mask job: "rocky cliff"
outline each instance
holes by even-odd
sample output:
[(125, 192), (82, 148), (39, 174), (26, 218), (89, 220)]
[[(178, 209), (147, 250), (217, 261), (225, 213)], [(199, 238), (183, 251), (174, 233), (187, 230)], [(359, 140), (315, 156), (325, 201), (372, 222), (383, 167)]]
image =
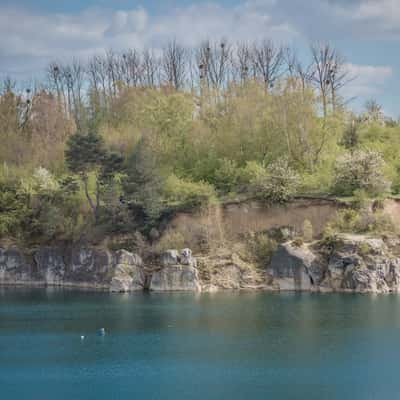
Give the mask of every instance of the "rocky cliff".
[(270, 264), (263, 269), (258, 268), (242, 259), (239, 255), (227, 249), (222, 249), (212, 254), (194, 258), (190, 249), (167, 251), (147, 265), (138, 255), (122, 250), (112, 252), (101, 248), (89, 247), (64, 248), (60, 247), (44, 247), (25, 255), (16, 248), (0, 249), (0, 285), (54, 286), (109, 290), (113, 292), (129, 292), (141, 290), (162, 291), (213, 291), (226, 289), (312, 291), (370, 292), (377, 293), (400, 292), (400, 239), (376, 238), (358, 235), (341, 235), (334, 238), (303, 244), (295, 240), (280, 244), (272, 256)]
[(185, 249), (180, 253), (173, 251), (168, 252), (161, 257), (158, 265), (146, 266), (138, 255), (122, 250), (114, 252), (93, 247), (75, 247), (71, 248), (55, 247), (43, 247), (29, 254), (25, 254), (16, 248), (0, 249), (0, 285), (29, 286), (54, 286), (109, 290), (115, 292), (128, 292), (147, 289), (156, 291), (177, 290), (186, 290), (197, 291), (201, 289), (195, 260), (189, 249)]
[(273, 257), (271, 263), (266, 272), (266, 277), (269, 288), (277, 290), (316, 291), (366, 292), (377, 293), (400, 292), (400, 241), (396, 239), (373, 238), (360, 235), (340, 235), (329, 241), (321, 241), (310, 244), (297, 245), (293, 242), (288, 242), (280, 245)]

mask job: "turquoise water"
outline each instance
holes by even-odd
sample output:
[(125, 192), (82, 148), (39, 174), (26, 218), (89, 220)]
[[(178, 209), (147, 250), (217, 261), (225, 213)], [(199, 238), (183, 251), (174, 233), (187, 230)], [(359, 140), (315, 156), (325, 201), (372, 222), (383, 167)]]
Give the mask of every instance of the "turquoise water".
[[(107, 399), (315, 399), (400, 399), (400, 297), (394, 296), (241, 293), (195, 294), (146, 294), (118, 295), (55, 290), (28, 290), (0, 289), (0, 398), (5, 400), (16, 399), (100, 400)], [(105, 337), (96, 336), (96, 331), (103, 326), (107, 332)]]

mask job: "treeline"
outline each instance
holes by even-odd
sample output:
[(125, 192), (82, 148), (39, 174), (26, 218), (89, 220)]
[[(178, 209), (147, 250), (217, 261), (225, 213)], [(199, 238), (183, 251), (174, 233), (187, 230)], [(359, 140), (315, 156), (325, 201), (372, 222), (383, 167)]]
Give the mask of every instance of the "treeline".
[(46, 81), (36, 87), (19, 92), (11, 80), (5, 80), (0, 98), (0, 236), (36, 241), (75, 240), (137, 231), (155, 241), (165, 220), (177, 211), (205, 207), (227, 198), (252, 197), (267, 202), (285, 202), (297, 194), (308, 194), (375, 197), (400, 190), (399, 170), (400, 130), (396, 122), (386, 119), (376, 101), (369, 101), (363, 114), (355, 115), (346, 109), (341, 90), (349, 81), (344, 61), (336, 50), (328, 45), (312, 45), (309, 64), (300, 63), (293, 50), (267, 42), (234, 45), (224, 42), (204, 43), (196, 49), (187, 49), (172, 41), (160, 52), (130, 50), (93, 57), (87, 64), (75, 61), (70, 64), (52, 63), (48, 68)]
[[(337, 51), (328, 44), (315, 44), (310, 47), (310, 58), (307, 63), (301, 62), (293, 48), (277, 45), (271, 41), (265, 40), (260, 42), (231, 44), (227, 41), (204, 42), (197, 48), (187, 48), (174, 41), (167, 44), (161, 51), (129, 49), (118, 53), (111, 50), (103, 55), (96, 55), (86, 62), (75, 60), (70, 63), (52, 62), (47, 69), (45, 82), (36, 83), (34, 88), (29, 88), (23, 97), (29, 100), (35, 91), (44, 89), (56, 95), (58, 100), (63, 106), (65, 112), (72, 116), (78, 126), (83, 123), (84, 109), (91, 105), (90, 113), (109, 107), (113, 99), (117, 98), (124, 89), (132, 87), (152, 88), (165, 87), (193, 92), (199, 96), (203, 90), (222, 91), (232, 84), (245, 83), (251, 80), (262, 83), (267, 91), (273, 89), (278, 81), (289, 77), (298, 79), (304, 89), (310, 85), (316, 88), (321, 96), (324, 115), (327, 115), (329, 105), (334, 108), (340, 103), (339, 90), (352, 79), (348, 74), (344, 60)], [(13, 85), (10, 79), (4, 86), (3, 91), (10, 89)]]

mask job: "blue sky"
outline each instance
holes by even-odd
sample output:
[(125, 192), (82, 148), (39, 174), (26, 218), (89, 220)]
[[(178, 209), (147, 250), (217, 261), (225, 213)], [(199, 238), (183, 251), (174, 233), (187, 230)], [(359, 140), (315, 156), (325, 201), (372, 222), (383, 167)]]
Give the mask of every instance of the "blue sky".
[(175, 38), (188, 46), (192, 46), (204, 39), (225, 37), (234, 42), (241, 40), (247, 41), (270, 38), (279, 43), (287, 43), (296, 47), (300, 54), (306, 54), (309, 43), (317, 40), (330, 42), (337, 47), (345, 58), (350, 72), (357, 76), (344, 95), (357, 98), (352, 105), (358, 108), (367, 98), (375, 98), (381, 103), (388, 114), (395, 117), (400, 116), (400, 107), (397, 103), (397, 95), (400, 89), (400, 0), (211, 0), (207, 1), (185, 0), (142, 1), (124, 0), (73, 0), (65, 1), (43, 0), (0, 0), (0, 76), (10, 75), (24, 80), (39, 76), (49, 62), (55, 59), (87, 58), (94, 53), (99, 53), (111, 48), (118, 51), (130, 47), (161, 47), (168, 39)]

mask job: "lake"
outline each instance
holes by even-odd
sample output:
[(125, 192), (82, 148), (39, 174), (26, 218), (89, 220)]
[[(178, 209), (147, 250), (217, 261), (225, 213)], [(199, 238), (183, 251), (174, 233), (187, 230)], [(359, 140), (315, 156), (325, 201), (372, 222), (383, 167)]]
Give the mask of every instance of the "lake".
[[(399, 363), (400, 359), (400, 295), (294, 294), (261, 293), (173, 294), (140, 293), (124, 295), (55, 290), (0, 289), (0, 398), (6, 400), (43, 399), (147, 399), (319, 399), (400, 399)], [(107, 335), (101, 337), (95, 333), (104, 326)]]

